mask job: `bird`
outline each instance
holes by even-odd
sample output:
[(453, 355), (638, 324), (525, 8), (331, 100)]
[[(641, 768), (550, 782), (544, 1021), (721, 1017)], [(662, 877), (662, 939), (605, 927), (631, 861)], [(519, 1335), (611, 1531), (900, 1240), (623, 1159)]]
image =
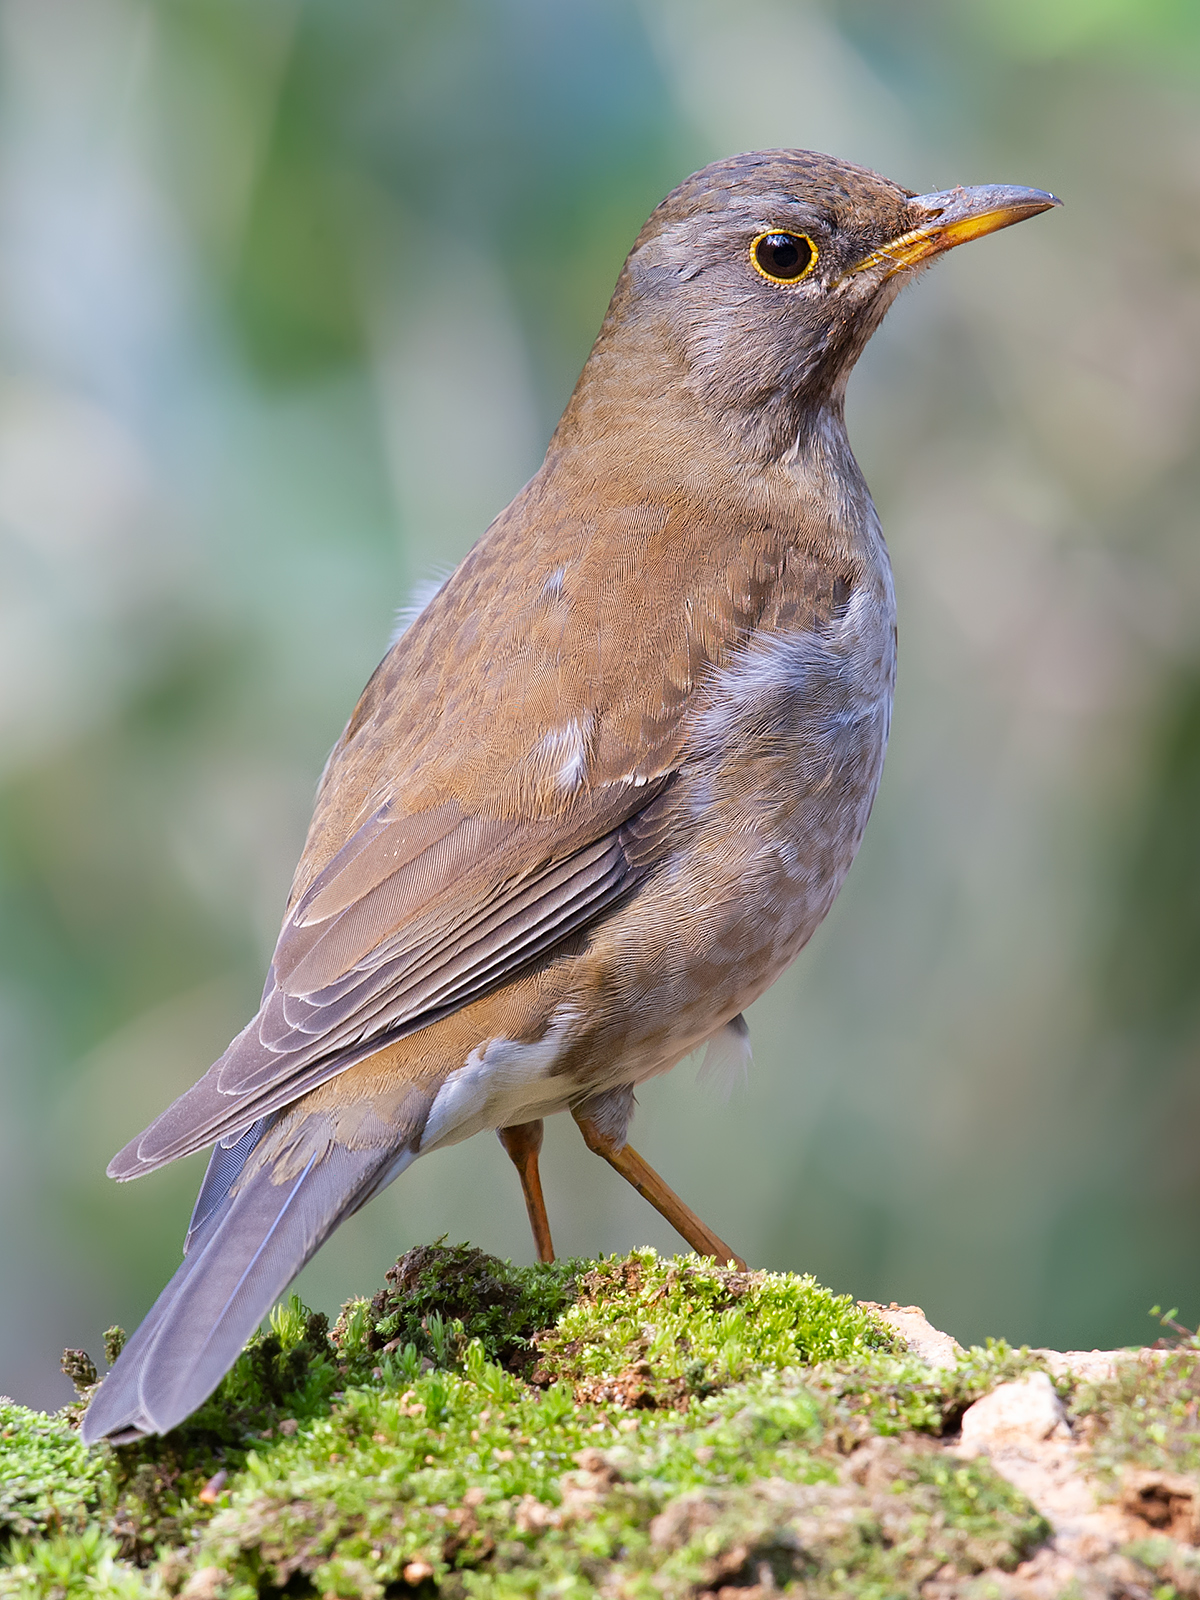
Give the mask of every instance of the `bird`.
[(206, 1074), (112, 1160), (108, 1175), (124, 1182), (212, 1145), (178, 1269), (91, 1398), (81, 1436), (121, 1444), (175, 1428), (211, 1394), (279, 1294), (334, 1230), (424, 1154), (493, 1129), (517, 1168), (539, 1260), (554, 1259), (538, 1160), (545, 1116), (569, 1110), (583, 1137), (702, 1254), (744, 1265), (627, 1142), (635, 1089), (708, 1042), (737, 1057), (747, 1050), (744, 1011), (795, 958), (829, 910), (857, 851), (879, 783), (890, 726), (896, 655), (895, 589), (879, 519), (847, 438), (843, 402), (850, 371), (900, 289), (947, 250), (1061, 204), (1044, 190), (991, 184), (918, 194), (860, 166), (808, 150), (733, 155), (689, 176), (656, 207), (632, 244), (590, 355), (537, 471), (403, 632), (370, 679), (327, 763), (258, 1012)]

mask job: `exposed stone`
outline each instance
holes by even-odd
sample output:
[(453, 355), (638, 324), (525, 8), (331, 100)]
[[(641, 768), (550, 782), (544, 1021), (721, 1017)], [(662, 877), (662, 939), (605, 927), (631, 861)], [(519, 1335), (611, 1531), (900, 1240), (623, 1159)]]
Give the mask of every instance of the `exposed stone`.
[(1195, 1527), (1191, 1481), (1163, 1473), (1132, 1475), (1122, 1505), (1110, 1500), (1092, 1471), (1089, 1450), (1072, 1436), (1062, 1405), (1047, 1374), (1036, 1373), (998, 1387), (966, 1411), (956, 1453), (968, 1458), (986, 1454), (993, 1468), (1024, 1494), (1053, 1527), (1053, 1537), (1013, 1574), (995, 1574), (994, 1593), (1003, 1600), (1058, 1600), (1067, 1593), (1077, 1600), (1151, 1600), (1145, 1571), (1121, 1551), (1139, 1534)]
[(935, 1368), (953, 1367), (959, 1355), (964, 1353), (963, 1348), (952, 1336), (933, 1327), (920, 1307), (914, 1306), (901, 1307), (893, 1301), (889, 1306), (863, 1301), (858, 1303), (876, 1315), (887, 1324), (905, 1341), (908, 1351)]
[(181, 1592), (181, 1600), (220, 1600), (227, 1590), (230, 1584), (229, 1574), (222, 1568), (214, 1566), (205, 1566), (194, 1573)]
[(994, 1450), (999, 1446), (1038, 1443), (1053, 1436), (1070, 1437), (1064, 1409), (1046, 1373), (1036, 1372), (1001, 1385), (970, 1407), (962, 1417), (960, 1453), (966, 1456)]
[(1084, 1382), (1093, 1383), (1107, 1382), (1115, 1377), (1121, 1365), (1132, 1360), (1161, 1359), (1170, 1352), (1144, 1349), (1135, 1351), (1121, 1349), (1062, 1352), (1039, 1348), (1030, 1352), (1035, 1356), (1040, 1357), (1053, 1377), (1058, 1378), (1068, 1374)]

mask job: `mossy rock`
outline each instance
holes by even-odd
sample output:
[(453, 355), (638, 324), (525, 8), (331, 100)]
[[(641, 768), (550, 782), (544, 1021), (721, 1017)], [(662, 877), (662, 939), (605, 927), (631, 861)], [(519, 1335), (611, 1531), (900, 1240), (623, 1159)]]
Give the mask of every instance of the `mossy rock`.
[[(76, 1432), (80, 1404), (52, 1418), (11, 1405), (0, 1412), (0, 1594), (37, 1597), (185, 1595), (190, 1600), (242, 1600), (271, 1595), (503, 1597), (521, 1595), (682, 1597), (789, 1590), (811, 1596), (957, 1595), (1012, 1570), (1048, 1536), (1047, 1523), (985, 1460), (959, 1461), (939, 1442), (973, 1400), (1037, 1362), (1000, 1344), (965, 1354), (952, 1369), (933, 1369), (899, 1349), (894, 1334), (868, 1310), (802, 1276), (725, 1270), (692, 1256), (664, 1260), (648, 1250), (609, 1260), (517, 1269), (464, 1245), (410, 1251), (375, 1296), (348, 1303), (333, 1330), (294, 1299), (279, 1307), (204, 1408), (170, 1435), (127, 1447), (84, 1450)], [(1110, 1431), (1116, 1400), (1098, 1393), (1086, 1402)], [(1186, 1405), (1173, 1390), (1162, 1405), (1185, 1426)], [(1171, 1445), (1169, 1459), (1190, 1468), (1192, 1457)], [(87, 1362), (75, 1361), (77, 1381), (86, 1388)]]

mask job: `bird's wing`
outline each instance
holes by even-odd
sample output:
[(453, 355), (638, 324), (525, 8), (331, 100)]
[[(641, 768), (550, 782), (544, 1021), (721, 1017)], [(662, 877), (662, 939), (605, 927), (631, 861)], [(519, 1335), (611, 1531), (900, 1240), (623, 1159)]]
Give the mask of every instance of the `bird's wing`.
[(283, 927), (259, 1013), (204, 1077), (112, 1162), (111, 1175), (129, 1178), (218, 1140), (228, 1139), (396, 1038), (428, 1025), (493, 990), (617, 901), (652, 865), (634, 830), (621, 826), (621, 812), (648, 799), (646, 786), (580, 811), (569, 839), (550, 826), (502, 824), (492, 819), (464, 816), (452, 802), (416, 816), (381, 812), (362, 827), (292, 909)]
[[(394, 1039), (467, 1005), (600, 916), (650, 872), (668, 848), (651, 809), (681, 760), (686, 716), (709, 669), (721, 663), (767, 609), (783, 561), (743, 572), (725, 547), (719, 571), (702, 536), (693, 553), (655, 560), (659, 538), (671, 539), (669, 508), (610, 511), (606, 525), (557, 531), (552, 555), (528, 539), (506, 538), (503, 517), (377, 670), (329, 763), (259, 1013), (207, 1075), (112, 1161), (110, 1174), (128, 1178), (243, 1130)], [(692, 507), (680, 526), (704, 534), (704, 513)]]

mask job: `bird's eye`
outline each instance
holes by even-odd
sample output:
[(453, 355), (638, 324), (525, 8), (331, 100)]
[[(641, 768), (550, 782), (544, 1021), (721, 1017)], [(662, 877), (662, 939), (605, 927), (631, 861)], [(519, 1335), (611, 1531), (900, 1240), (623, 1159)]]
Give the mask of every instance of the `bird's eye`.
[(818, 255), (817, 247), (808, 236), (786, 232), (772, 231), (758, 235), (751, 244), (751, 259), (756, 271), (769, 281), (779, 283), (793, 283), (805, 276), (815, 265)]

